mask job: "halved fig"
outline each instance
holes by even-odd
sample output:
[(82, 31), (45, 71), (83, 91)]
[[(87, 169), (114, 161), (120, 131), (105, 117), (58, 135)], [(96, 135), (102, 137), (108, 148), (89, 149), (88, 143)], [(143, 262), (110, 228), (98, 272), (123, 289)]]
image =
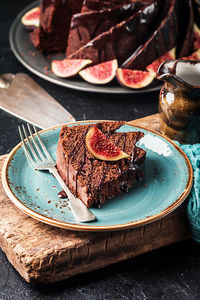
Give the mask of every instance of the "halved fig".
[(193, 46), (194, 50), (199, 49), (200, 49), (200, 30), (198, 26), (196, 26), (198, 25), (194, 23), (194, 28), (193, 26), (194, 30), (194, 42)]
[(79, 73), (82, 78), (86, 81), (90, 83), (97, 84), (105, 84), (110, 82), (111, 81), (112, 81), (116, 74), (117, 66), (118, 68), (118, 63), (116, 59), (113, 60), (98, 64), (83, 70), (80, 72)]
[(86, 136), (86, 144), (87, 148), (92, 155), (96, 158), (100, 160), (109, 161), (116, 161), (124, 158), (128, 158), (130, 156), (124, 152), (115, 145), (108, 139), (106, 137), (96, 126), (90, 128)]
[(175, 59), (176, 57), (176, 48), (174, 48), (172, 49), (156, 60), (145, 68), (148, 70), (152, 70), (156, 75), (157, 71), (157, 70), (161, 63), (165, 62), (166, 60)]
[(53, 60), (51, 64), (51, 70), (56, 76), (64, 78), (75, 76), (77, 73), (87, 65), (92, 63), (92, 61), (87, 59), (68, 59), (66, 58), (62, 60)]
[(196, 60), (200, 60), (200, 49), (199, 49), (194, 52), (189, 56), (181, 58), (182, 59)]
[(22, 24), (27, 27), (27, 28), (32, 29), (36, 27), (39, 27), (40, 21), (40, 7), (36, 7), (32, 9), (25, 13), (21, 19)]
[(142, 88), (147, 86), (152, 82), (155, 77), (155, 72), (151, 70), (146, 71), (138, 70), (134, 70), (118, 68), (116, 73), (116, 77), (119, 83), (123, 86), (131, 88), (136, 89)]

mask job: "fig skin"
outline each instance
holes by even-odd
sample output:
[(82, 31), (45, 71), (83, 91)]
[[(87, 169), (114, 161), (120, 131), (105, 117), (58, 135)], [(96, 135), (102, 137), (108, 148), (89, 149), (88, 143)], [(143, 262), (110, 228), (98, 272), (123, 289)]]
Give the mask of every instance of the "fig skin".
[(151, 84), (155, 77), (155, 73), (151, 70), (147, 71), (136, 70), (124, 69), (118, 68), (116, 73), (116, 77), (118, 81), (122, 86), (134, 89), (139, 89), (147, 86)]
[(40, 7), (36, 7), (28, 11), (22, 16), (21, 21), (24, 26), (29, 30), (33, 30), (34, 28), (39, 27), (40, 23)]
[(86, 146), (90, 153), (96, 158), (100, 160), (107, 161), (115, 161), (120, 160), (124, 158), (128, 158), (130, 156), (124, 152), (115, 145), (108, 139), (106, 137), (96, 126), (90, 128), (86, 136)]
[(155, 61), (153, 63), (146, 67), (146, 71), (138, 70), (120, 69), (120, 68), (117, 70), (116, 77), (118, 81), (122, 86), (134, 89), (138, 89), (143, 88), (151, 84), (154, 79), (155, 79), (156, 75), (157, 69), (161, 63), (168, 59), (175, 59), (175, 52), (176, 48), (173, 48)]
[(92, 63), (92, 61), (91, 60), (83, 59), (68, 59), (66, 58), (62, 60), (53, 60), (51, 64), (51, 71), (57, 76), (63, 78), (67, 78), (72, 77), (79, 73), (81, 69), (82, 69), (87, 65)]
[(116, 59), (109, 61), (98, 64), (83, 70), (78, 74), (86, 81), (93, 84), (106, 84), (112, 81), (114, 78), (116, 74), (116, 71), (118, 67), (118, 63)]

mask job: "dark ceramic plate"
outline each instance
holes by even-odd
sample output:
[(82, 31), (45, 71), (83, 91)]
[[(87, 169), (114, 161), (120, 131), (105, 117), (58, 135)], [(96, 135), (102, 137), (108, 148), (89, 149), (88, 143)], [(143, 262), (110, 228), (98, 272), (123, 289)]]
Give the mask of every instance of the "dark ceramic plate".
[(36, 1), (31, 4), (23, 9), (18, 15), (14, 21), (11, 27), (10, 32), (10, 42), (11, 48), (18, 60), (28, 69), (33, 73), (46, 80), (59, 85), (70, 88), (83, 91), (103, 93), (115, 93), (119, 94), (136, 93), (152, 92), (160, 89), (161, 85), (155, 81), (149, 86), (145, 88), (139, 90), (135, 90), (127, 89), (122, 87), (115, 81), (107, 85), (102, 86), (96, 85), (92, 85), (84, 81), (80, 78), (66, 79), (58, 78), (51, 72), (50, 67), (51, 59), (56, 57), (49, 58), (45, 56), (35, 49), (29, 39), (29, 32), (24, 27), (21, 23), (21, 18), (25, 13), (27, 11), (36, 6), (39, 6), (40, 1)]

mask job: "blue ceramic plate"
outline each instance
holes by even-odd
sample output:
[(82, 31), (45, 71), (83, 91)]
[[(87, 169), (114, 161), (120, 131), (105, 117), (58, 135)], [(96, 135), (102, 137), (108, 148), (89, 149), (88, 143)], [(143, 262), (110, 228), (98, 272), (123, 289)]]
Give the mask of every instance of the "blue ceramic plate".
[[(90, 209), (96, 215), (97, 220), (90, 223), (77, 223), (72, 214), (67, 204), (67, 200), (57, 198), (57, 194), (62, 190), (53, 176), (46, 172), (36, 171), (31, 167), (26, 159), (21, 143), (14, 148), (8, 157), (3, 169), (3, 185), (8, 196), (17, 207), (30, 216), (48, 224), (68, 229), (92, 231), (115, 230), (135, 227), (159, 219), (172, 211), (180, 205), (187, 196), (191, 188), (193, 175), (191, 165), (187, 157), (182, 150), (169, 140), (154, 132), (146, 129), (126, 124), (121, 127), (119, 131), (140, 131), (144, 132), (144, 137), (136, 144), (147, 151), (147, 155), (145, 163), (145, 176), (144, 181), (140, 182), (127, 192), (108, 201), (99, 209)], [(43, 131), (40, 133), (52, 156), (56, 159), (56, 150), (61, 126), (57, 126)], [(78, 122), (68, 125), (81, 124), (86, 124), (93, 121)]]

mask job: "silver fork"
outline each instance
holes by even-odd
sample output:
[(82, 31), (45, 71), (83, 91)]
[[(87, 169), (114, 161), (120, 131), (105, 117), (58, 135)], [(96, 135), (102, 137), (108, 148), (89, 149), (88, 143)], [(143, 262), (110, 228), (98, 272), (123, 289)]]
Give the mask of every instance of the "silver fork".
[[(95, 216), (91, 212), (83, 203), (80, 199), (76, 198), (70, 191), (60, 176), (56, 168), (56, 163), (51, 156), (48, 151), (36, 129), (35, 125), (33, 124), (33, 128), (36, 134), (34, 134), (29, 124), (27, 123), (29, 134), (28, 134), (26, 129), (23, 124), (22, 127), (18, 126), (19, 133), (23, 144), (23, 148), (26, 156), (28, 160), (36, 170), (46, 170), (53, 174), (67, 195), (69, 201), (69, 205), (73, 214), (77, 221), (82, 222), (89, 222), (95, 220)], [(26, 147), (28, 142), (29, 147), (30, 148)], [(43, 151), (42, 153), (41, 148)], [(37, 141), (36, 137), (37, 135)], [(25, 140), (26, 137), (26, 142)]]

